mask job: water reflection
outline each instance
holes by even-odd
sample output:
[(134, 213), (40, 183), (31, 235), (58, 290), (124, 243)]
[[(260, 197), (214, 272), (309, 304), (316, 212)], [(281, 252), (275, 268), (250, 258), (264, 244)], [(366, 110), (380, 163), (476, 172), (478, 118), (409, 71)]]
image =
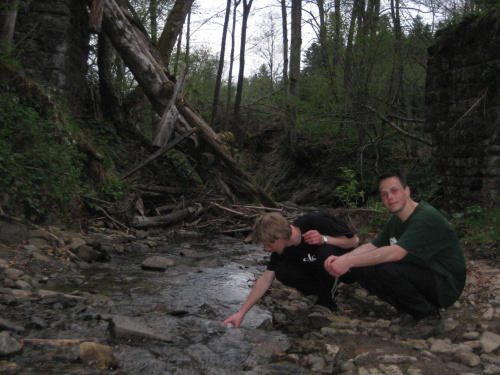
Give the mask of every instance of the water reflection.
[[(271, 316), (269, 312), (255, 305), (246, 315), (241, 328), (230, 328), (220, 325), (224, 319), (238, 310), (248, 295), (255, 280), (264, 270), (263, 259), (267, 254), (252, 246), (229, 238), (215, 237), (191, 243), (185, 236), (179, 243), (163, 244), (146, 252), (116, 256), (107, 264), (94, 264), (83, 271), (86, 280), (77, 288), (81, 292), (98, 293), (110, 298), (114, 302), (113, 306), (95, 306), (88, 309), (81, 308), (72, 312), (62, 311), (68, 314), (68, 321), (60, 326), (52, 326), (43, 331), (36, 331), (37, 337), (63, 337), (82, 338), (95, 337), (102, 344), (111, 346), (120, 365), (118, 372), (125, 374), (237, 374), (251, 362), (267, 361), (271, 351), (265, 349), (263, 353), (255, 349), (266, 343), (274, 345), (287, 345), (287, 338), (276, 332), (268, 332), (254, 329)], [(172, 343), (159, 342), (144, 340), (140, 342), (121, 342), (112, 338), (107, 330), (107, 322), (95, 318), (107, 316), (111, 314), (126, 316), (146, 325), (159, 334), (174, 338)], [(25, 358), (34, 362), (24, 364), (32, 370), (25, 373), (42, 373), (89, 374), (98, 372), (75, 363), (62, 363), (47, 365), (40, 363), (39, 353), (34, 350)], [(141, 270), (141, 262), (149, 256), (163, 256), (174, 260), (176, 264), (165, 272)], [(188, 243), (192, 252), (190, 257), (180, 255), (180, 251)], [(66, 287), (58, 291), (66, 293), (75, 292)]]

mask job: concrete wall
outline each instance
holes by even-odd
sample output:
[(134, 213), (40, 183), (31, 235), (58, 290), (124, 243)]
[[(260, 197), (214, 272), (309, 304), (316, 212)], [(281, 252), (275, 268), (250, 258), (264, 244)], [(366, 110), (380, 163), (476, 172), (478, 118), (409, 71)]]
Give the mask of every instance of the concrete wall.
[(441, 175), (445, 196), (445, 204), (451, 211), (462, 210), (466, 207), (477, 204), (488, 207), (498, 206), (500, 190), (500, 31), (500, 11), (481, 17), (472, 18), (438, 34), (438, 42), (429, 48), (426, 90), (426, 130), (432, 133), (433, 148), (437, 169)]
[(21, 7), (18, 13), (13, 42), (21, 53), (19, 57), (25, 68), (26, 72), (40, 81), (58, 95), (67, 100), (69, 110), (76, 115), (80, 114), (83, 108), (86, 90), (86, 80), (89, 36), (87, 11), (85, 1), (77, 0), (38, 0), (30, 2), (28, 7)]

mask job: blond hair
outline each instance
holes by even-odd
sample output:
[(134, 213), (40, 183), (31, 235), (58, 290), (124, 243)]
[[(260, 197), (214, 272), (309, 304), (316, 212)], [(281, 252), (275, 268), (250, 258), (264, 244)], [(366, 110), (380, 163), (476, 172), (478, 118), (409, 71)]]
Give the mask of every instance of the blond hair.
[(254, 224), (252, 233), (250, 238), (252, 242), (259, 243), (269, 242), (273, 242), (280, 237), (284, 239), (288, 239), (291, 237), (292, 231), (291, 227), (287, 220), (281, 215), (277, 213), (270, 213), (259, 216), (256, 220)]

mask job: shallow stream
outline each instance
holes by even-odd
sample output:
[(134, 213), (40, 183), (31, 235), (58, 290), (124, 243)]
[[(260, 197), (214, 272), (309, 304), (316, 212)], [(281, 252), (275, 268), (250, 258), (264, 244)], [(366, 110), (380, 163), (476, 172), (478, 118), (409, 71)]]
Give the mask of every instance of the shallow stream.
[[(52, 323), (44, 329), (29, 332), (29, 336), (46, 339), (92, 339), (101, 344), (111, 346), (119, 365), (114, 372), (120, 374), (236, 374), (268, 363), (270, 355), (289, 346), (288, 338), (279, 332), (256, 329), (265, 320), (271, 318), (271, 314), (257, 305), (248, 313), (240, 328), (222, 326), (221, 322), (239, 309), (250, 291), (255, 280), (265, 269), (265, 258), (268, 254), (259, 246), (247, 244), (229, 237), (205, 237), (192, 235), (188, 236), (177, 236), (173, 241), (156, 241), (156, 247), (138, 246), (141, 250), (119, 256), (115, 255), (109, 262), (92, 264), (82, 271), (81, 284), (76, 287), (59, 287), (52, 289), (62, 293), (89, 292), (110, 298), (112, 303), (105, 299), (100, 306), (89, 306), (81, 303), (68, 307), (51, 305), (42, 315)], [(73, 360), (78, 345), (58, 348), (25, 347), (23, 358), (23, 368), (31, 374), (92, 374), (100, 372)], [(107, 315), (123, 315), (149, 327), (156, 333), (169, 337), (171, 342), (145, 340), (124, 342), (111, 337), (106, 319)], [(176, 264), (163, 272), (141, 269), (141, 263), (150, 256), (162, 256), (173, 260)], [(44, 355), (51, 360), (44, 363)]]

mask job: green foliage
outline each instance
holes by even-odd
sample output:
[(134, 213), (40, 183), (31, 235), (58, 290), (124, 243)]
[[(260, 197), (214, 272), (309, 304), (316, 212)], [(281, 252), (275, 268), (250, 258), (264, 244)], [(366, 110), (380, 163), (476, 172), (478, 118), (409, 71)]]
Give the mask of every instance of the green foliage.
[(79, 193), (79, 179), (81, 174), (82, 166), (80, 155), (69, 141), (68, 130), (63, 123), (41, 118), (35, 109), (18, 103), (18, 98), (10, 94), (2, 94), (0, 98), (0, 195), (7, 197), (8, 204), (3, 208), (7, 211), (23, 208), (21, 213), (32, 219), (40, 219), (46, 216), (51, 207), (74, 207)]
[(342, 179), (344, 182), (343, 184), (336, 187), (335, 191), (340, 200), (345, 207), (352, 208), (356, 207), (359, 201), (364, 199), (364, 192), (358, 189), (358, 182), (355, 178), (355, 173), (351, 169), (344, 167), (339, 167), (342, 173)]
[(454, 213), (451, 223), (459, 236), (464, 241), (482, 242), (491, 241), (500, 241), (500, 209), (496, 208), (486, 209), (478, 205), (473, 205), (466, 208), (464, 213)]
[(372, 196), (368, 198), (366, 204), (367, 207), (380, 212), (381, 214), (371, 215), (370, 224), (372, 227), (379, 228), (383, 226), (388, 219), (390, 215), (389, 211), (387, 209), (382, 202), (379, 196)]

